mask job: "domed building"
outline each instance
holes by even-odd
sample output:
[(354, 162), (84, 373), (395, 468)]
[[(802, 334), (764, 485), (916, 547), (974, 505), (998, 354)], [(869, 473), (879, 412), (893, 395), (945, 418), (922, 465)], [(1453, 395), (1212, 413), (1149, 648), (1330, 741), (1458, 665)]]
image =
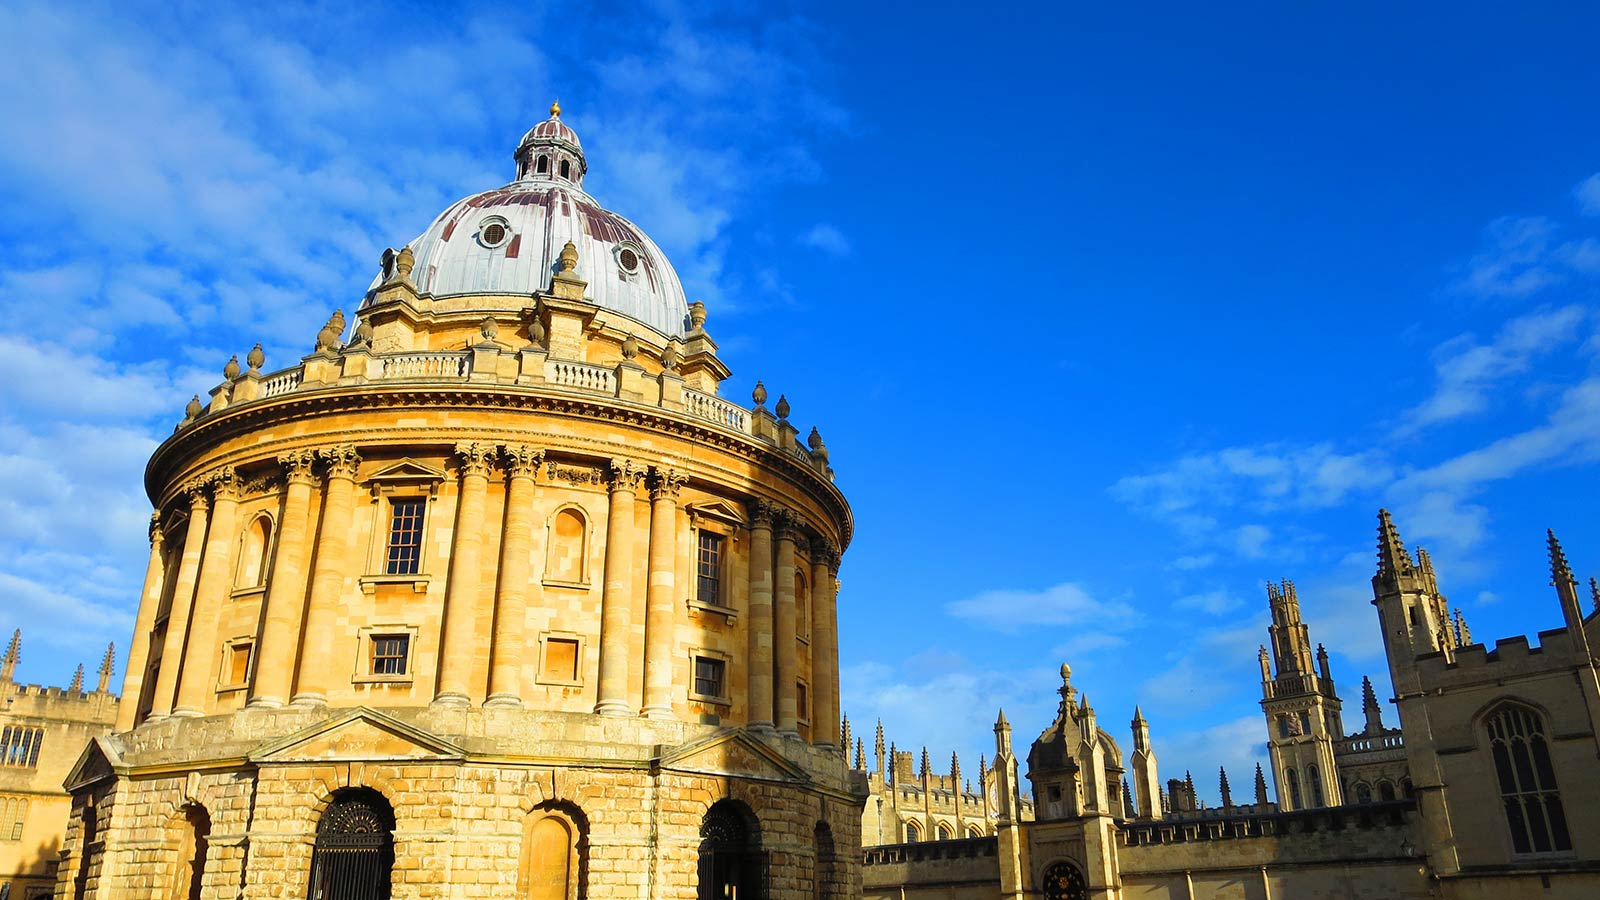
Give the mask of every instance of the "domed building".
[(849, 771), (840, 742), (835, 576), (853, 522), (815, 428), (802, 442), (781, 396), (770, 411), (759, 383), (750, 409), (718, 396), (729, 371), (667, 258), (642, 230), (583, 191), (588, 169), (581, 142), (556, 109), (519, 142), (514, 182), (453, 203), (407, 248), (390, 252), (350, 323), (336, 311), (298, 365), (268, 373), (258, 344), (202, 404), (198, 397), (148, 464), (151, 550), (115, 733), (91, 743), (67, 780), (74, 801), (57, 896), (139, 898), (782, 898), (858, 896), (862, 779)]

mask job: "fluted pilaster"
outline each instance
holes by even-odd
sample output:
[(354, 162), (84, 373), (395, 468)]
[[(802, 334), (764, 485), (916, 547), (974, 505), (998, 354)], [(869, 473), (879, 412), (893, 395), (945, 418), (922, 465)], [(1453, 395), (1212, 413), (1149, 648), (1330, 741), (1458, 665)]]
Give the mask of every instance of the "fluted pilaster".
[(797, 678), (798, 674), (797, 605), (795, 573), (795, 545), (801, 538), (798, 523), (791, 514), (785, 514), (775, 525), (773, 642), (775, 646), (775, 663), (777, 728), (780, 735), (798, 738), (798, 721)]
[(278, 461), (284, 472), (286, 482), (282, 518), (279, 524), (265, 604), (261, 641), (258, 648), (255, 677), (248, 706), (274, 709), (283, 706), (290, 696), (299, 650), (299, 628), (304, 609), (307, 583), (305, 573), (307, 534), (310, 522), (312, 493), (315, 485), (315, 454), (307, 448), (280, 455)]
[(159, 509), (151, 515), (149, 533), (151, 548), (126, 669), (115, 727), (116, 731), (126, 731), (134, 726), (148, 666), (154, 623), (165, 584), (164, 537), (161, 526), (161, 515)]
[(629, 677), (629, 635), (632, 619), (631, 573), (633, 557), (634, 508), (637, 491), (646, 471), (631, 460), (613, 459), (610, 465), (610, 488), (607, 530), (599, 664), (599, 700), (594, 711), (602, 715), (621, 716), (632, 714), (628, 699)]
[(491, 445), (468, 441), (456, 445), (455, 452), (460, 461), (461, 483), (447, 585), (439, 680), (434, 703), (449, 705), (469, 705), (473, 693), (471, 681), (481, 608), (481, 556), (488, 478), (496, 449)]
[(530, 558), (534, 517), (535, 478), (543, 458), (543, 451), (522, 445), (506, 445), (501, 451), (508, 478), (499, 570), (499, 587), (494, 610), (493, 646), (488, 705), (521, 706), (521, 671), (527, 644), (524, 637), (525, 621), (529, 592), (541, 590), (531, 576)]
[(346, 574), (353, 571), (350, 562), (350, 534), (355, 495), (355, 479), (361, 459), (353, 445), (346, 444), (319, 450), (317, 454), (327, 467), (322, 517), (314, 564), (302, 645), (304, 649), (298, 665), (298, 679), (293, 703), (300, 705), (321, 705), (326, 703), (328, 681), (333, 671), (343, 669), (333, 665), (333, 633), (336, 627), (340, 595)]
[(672, 675), (676, 625), (675, 616), (675, 576), (677, 549), (677, 503), (679, 491), (686, 478), (670, 468), (655, 467), (652, 474), (650, 493), (652, 504), (649, 543), (645, 661), (645, 689), (643, 715), (652, 718), (672, 718)]

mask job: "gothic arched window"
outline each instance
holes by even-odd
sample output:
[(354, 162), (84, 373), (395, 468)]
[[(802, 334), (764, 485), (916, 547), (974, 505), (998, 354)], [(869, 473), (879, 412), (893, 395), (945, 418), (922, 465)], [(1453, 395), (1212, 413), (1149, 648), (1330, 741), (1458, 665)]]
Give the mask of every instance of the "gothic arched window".
[(942, 823), (937, 826), (936, 834), (939, 841), (947, 841), (952, 839), (952, 834), (949, 828)]
[(1285, 779), (1288, 786), (1290, 798), (1290, 810), (1296, 810), (1303, 809), (1300, 784), (1297, 772), (1294, 768), (1288, 768), (1285, 773)]
[(1043, 895), (1046, 900), (1086, 900), (1088, 893), (1086, 882), (1081, 871), (1069, 862), (1056, 862), (1047, 868), (1043, 876)]
[(1572, 847), (1557, 786), (1542, 717), (1530, 708), (1508, 703), (1487, 719), (1485, 724), (1514, 851), (1520, 854), (1570, 851)]
[(1372, 792), (1370, 786), (1363, 782), (1355, 782), (1353, 789), (1353, 793), (1358, 804), (1366, 804), (1372, 802)]
[(346, 900), (353, 897), (362, 900), (389, 900), (394, 859), (393, 842), (394, 817), (390, 805), (382, 795), (368, 787), (337, 791), (319, 820), (311, 864), (309, 900)]
[(905, 824), (905, 843), (921, 842), (921, 830), (915, 822), (907, 821)]
[(1317, 808), (1325, 806), (1325, 800), (1317, 766), (1311, 764), (1307, 769), (1306, 775), (1312, 798), (1312, 805)]

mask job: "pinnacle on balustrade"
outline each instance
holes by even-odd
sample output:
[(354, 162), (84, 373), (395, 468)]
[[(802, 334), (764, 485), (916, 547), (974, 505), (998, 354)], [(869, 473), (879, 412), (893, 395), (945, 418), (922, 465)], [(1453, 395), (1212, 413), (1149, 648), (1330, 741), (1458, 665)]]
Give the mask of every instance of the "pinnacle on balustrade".
[(246, 363), (249, 367), (249, 374), (259, 375), (261, 367), (265, 364), (265, 356), (260, 342), (257, 342), (251, 350), (247, 353)]
[(414, 253), (409, 244), (401, 249), (397, 255), (395, 263), (397, 272), (403, 279), (409, 279), (410, 275), (414, 268), (415, 262), (415, 258)]
[(1261, 764), (1257, 762), (1255, 770), (1255, 791), (1256, 803), (1260, 805), (1265, 805), (1268, 801), (1266, 782)]
[(624, 359), (630, 362), (639, 355), (640, 348), (639, 343), (636, 337), (630, 331), (621, 344), (621, 352)]
[(703, 330), (707, 317), (707, 309), (702, 300), (697, 300), (689, 306), (689, 314), (692, 330), (698, 331)]
[(775, 413), (780, 420), (786, 420), (790, 414), (791, 408), (789, 403), (784, 395), (780, 394), (780, 397), (775, 407)]
[(108, 692), (110, 679), (113, 672), (115, 661), (115, 646), (113, 641), (108, 646), (97, 674), (99, 679), (97, 691), (103, 693)]
[(1559, 587), (1576, 584), (1576, 580), (1569, 565), (1559, 541), (1552, 530), (1547, 530), (1547, 539), (1552, 575), (1552, 585)]
[(1233, 807), (1233, 803), (1231, 795), (1231, 789), (1225, 767), (1219, 767), (1220, 779), (1220, 794), (1223, 808)]
[(752, 392), (752, 398), (757, 409), (763, 409), (765, 401), (768, 399), (768, 393), (762, 381), (759, 378)]
[(674, 337), (669, 342), (667, 346), (663, 351), (660, 358), (661, 365), (666, 372), (676, 372), (682, 361), (681, 345), (678, 339)]
[(558, 274), (562, 276), (569, 276), (575, 269), (579, 258), (577, 250), (573, 242), (569, 240), (563, 246), (558, 257)]
[(237, 354), (232, 354), (223, 369), (223, 374), (226, 381), (231, 382), (238, 378), (241, 372)]
[(1393, 577), (1412, 573), (1413, 565), (1387, 509), (1379, 509), (1378, 574)]
[(84, 666), (81, 662), (77, 667), (68, 689), (68, 693), (82, 693), (84, 681)]
[(341, 338), (346, 325), (346, 321), (341, 309), (337, 309), (328, 321), (317, 334), (314, 351), (319, 352), (335, 353), (342, 348)]
[(202, 406), (196, 393), (186, 405), (185, 410), (186, 420), (191, 420), (199, 416)]

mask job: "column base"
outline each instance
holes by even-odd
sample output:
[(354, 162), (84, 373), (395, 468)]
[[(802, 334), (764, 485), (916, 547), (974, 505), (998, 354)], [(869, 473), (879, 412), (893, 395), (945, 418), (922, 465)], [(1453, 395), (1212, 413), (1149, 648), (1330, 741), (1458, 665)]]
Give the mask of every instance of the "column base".
[(777, 733), (773, 723), (769, 722), (755, 722), (747, 725), (747, 730), (758, 733), (772, 735)]
[(271, 697), (257, 697), (249, 700), (246, 705), (245, 709), (280, 709), (284, 707), (285, 703), (281, 698)]
[(641, 712), (641, 716), (645, 718), (659, 720), (674, 720), (677, 718), (670, 707), (664, 706), (647, 706)]
[(194, 708), (180, 707), (172, 711), (171, 716), (175, 718), (185, 718), (200, 717), (204, 715), (203, 711)]
[(523, 702), (520, 697), (514, 694), (502, 693), (490, 695), (483, 705), (487, 707), (519, 708), (523, 706)]
[(831, 752), (837, 753), (841, 750), (837, 745), (831, 742), (814, 742), (813, 746), (819, 749)]
[(800, 740), (800, 735), (797, 730), (784, 728), (786, 729), (779, 729), (777, 733), (781, 737), (787, 740)]
[(594, 714), (611, 717), (632, 717), (632, 710), (622, 701), (609, 700), (600, 702), (594, 709)]
[(438, 693), (429, 706), (436, 707), (454, 707), (461, 708), (470, 707), (471, 703), (470, 699), (466, 694), (454, 691)]
[(328, 705), (325, 696), (321, 694), (312, 694), (309, 693), (297, 695), (292, 698), (288, 706), (291, 708), (314, 708), (325, 707)]

